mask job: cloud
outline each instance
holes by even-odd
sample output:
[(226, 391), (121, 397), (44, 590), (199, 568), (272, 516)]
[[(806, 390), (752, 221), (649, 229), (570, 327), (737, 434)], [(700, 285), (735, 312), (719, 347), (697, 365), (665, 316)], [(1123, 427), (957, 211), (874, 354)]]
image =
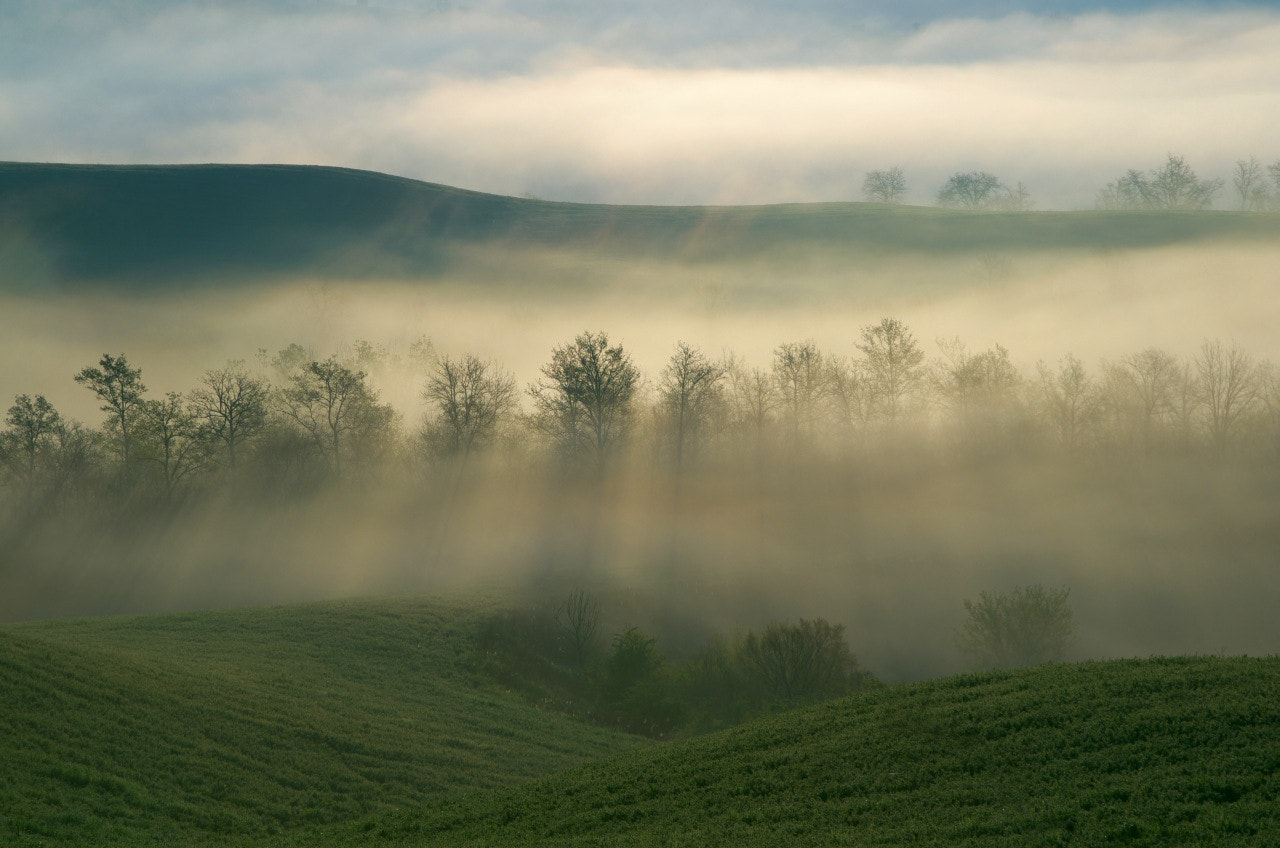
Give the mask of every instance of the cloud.
[(1183, 155), (1204, 176), (1226, 176), (1234, 160), (1254, 155), (1271, 162), (1280, 126), (1280, 13), (1259, 9), (938, 19), (916, 29), (821, 7), (798, 11), (760, 4), (658, 14), (550, 6), (517, 12), (495, 2), (444, 13), (424, 3), (410, 9), (321, 7), (313, 12), (252, 6), (146, 6), (120, 17), (65, 3), (63, 16), (32, 4), (0, 43), (0, 158), (25, 160), (295, 162), (362, 167), (502, 193), (629, 203), (732, 203), (856, 199), (864, 171), (897, 164), (907, 170), (911, 201), (928, 203), (948, 173), (981, 168), (1028, 185), (1039, 208), (1087, 208), (1101, 186), (1129, 168), (1155, 167), (1169, 151)]

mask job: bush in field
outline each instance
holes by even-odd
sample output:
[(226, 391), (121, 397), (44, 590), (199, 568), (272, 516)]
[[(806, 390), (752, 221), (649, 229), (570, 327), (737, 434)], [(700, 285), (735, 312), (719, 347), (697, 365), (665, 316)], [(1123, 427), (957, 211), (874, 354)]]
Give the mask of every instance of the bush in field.
[(600, 612), (597, 602), (579, 589), (556, 607), (502, 613), (489, 619), (478, 633), (479, 667), (504, 686), (521, 692), (537, 705), (569, 712), (596, 723), (650, 736), (704, 732), (730, 727), (768, 711), (851, 694), (877, 684), (874, 676), (863, 670), (845, 642), (843, 627), (820, 619), (770, 623), (759, 635), (749, 630), (741, 639), (715, 638), (701, 652), (677, 661), (667, 661), (655, 638), (631, 625), (614, 635), (606, 653), (593, 649)]
[(980, 668), (1012, 668), (1062, 660), (1074, 632), (1073, 614), (1068, 602), (1069, 588), (1050, 589), (1037, 585), (1019, 586), (1008, 592), (980, 592), (978, 601), (964, 600), (968, 617), (957, 634), (957, 645)]
[(684, 717), (683, 706), (673, 695), (670, 676), (664, 668), (664, 659), (656, 645), (656, 640), (647, 636), (636, 627), (628, 626), (614, 638), (603, 681), (603, 710), (617, 726), (628, 731), (662, 736), (681, 725)]
[(812, 620), (800, 619), (798, 623), (772, 622), (759, 635), (749, 630), (739, 650), (738, 661), (746, 676), (758, 689), (767, 703), (778, 706), (817, 701), (859, 691), (869, 676), (860, 669), (856, 658), (845, 641), (843, 625), (834, 625), (821, 618)]

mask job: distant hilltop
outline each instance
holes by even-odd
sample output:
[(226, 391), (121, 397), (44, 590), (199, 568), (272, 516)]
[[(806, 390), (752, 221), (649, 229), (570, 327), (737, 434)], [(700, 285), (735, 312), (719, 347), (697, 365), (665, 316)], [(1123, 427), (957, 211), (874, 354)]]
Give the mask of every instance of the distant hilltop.
[(459, 269), (478, 248), (491, 254), (540, 248), (599, 258), (710, 262), (826, 250), (847, 253), (850, 259), (899, 253), (1058, 251), (1133, 249), (1212, 239), (1280, 242), (1280, 216), (1236, 213), (1080, 212), (980, 213), (860, 203), (790, 204), (730, 207), (672, 207), (577, 204), (493, 195), (372, 172), (332, 167), (285, 165), (79, 165), (0, 162), (0, 290), (64, 290), (90, 287), (171, 288), (285, 277), (432, 280)]

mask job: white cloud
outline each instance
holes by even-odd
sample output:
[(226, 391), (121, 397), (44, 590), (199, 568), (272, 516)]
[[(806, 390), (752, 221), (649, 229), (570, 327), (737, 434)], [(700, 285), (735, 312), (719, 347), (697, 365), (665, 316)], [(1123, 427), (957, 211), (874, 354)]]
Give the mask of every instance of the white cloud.
[(183, 8), (113, 24), (88, 13), (68, 21), (33, 23), (27, 48), (1, 60), (0, 158), (81, 161), (286, 161), (363, 167), (505, 193), (532, 191), (554, 198), (656, 203), (789, 201), (855, 198), (864, 170), (896, 164), (906, 168), (914, 200), (925, 203), (949, 172), (981, 168), (1028, 184), (1040, 208), (1088, 207), (1099, 187), (1129, 167), (1156, 167), (1168, 151), (1182, 154), (1205, 176), (1225, 176), (1237, 157), (1280, 158), (1280, 14), (1267, 11), (1164, 13), (939, 21), (905, 36), (848, 27), (835, 32), (822, 18), (732, 15), (717, 38), (706, 16), (690, 15), (688, 33), (669, 21), (602, 16), (575, 21), (537, 19), (492, 9), (456, 14), (334, 12), (310, 15)]

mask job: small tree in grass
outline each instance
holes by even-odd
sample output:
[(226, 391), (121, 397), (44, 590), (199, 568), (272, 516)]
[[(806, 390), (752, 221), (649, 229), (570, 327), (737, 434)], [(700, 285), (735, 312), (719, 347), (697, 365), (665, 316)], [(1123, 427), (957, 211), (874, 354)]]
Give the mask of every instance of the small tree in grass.
[(599, 604), (582, 590), (578, 589), (572, 592), (556, 610), (555, 621), (562, 635), (569, 644), (576, 672), (580, 675), (586, 675), (588, 662), (594, 650), (600, 614)]
[(800, 619), (798, 623), (772, 622), (759, 634), (749, 631), (740, 648), (739, 660), (749, 679), (756, 683), (768, 704), (784, 706), (836, 697), (858, 691), (867, 677), (845, 641), (843, 625), (834, 625), (821, 618), (812, 620)]
[(980, 592), (978, 601), (964, 600), (968, 617), (957, 634), (957, 644), (976, 666), (983, 668), (1012, 668), (1062, 660), (1075, 630), (1072, 611), (1068, 602), (1069, 588), (1049, 589), (1038, 585), (1018, 586), (1008, 592)]

